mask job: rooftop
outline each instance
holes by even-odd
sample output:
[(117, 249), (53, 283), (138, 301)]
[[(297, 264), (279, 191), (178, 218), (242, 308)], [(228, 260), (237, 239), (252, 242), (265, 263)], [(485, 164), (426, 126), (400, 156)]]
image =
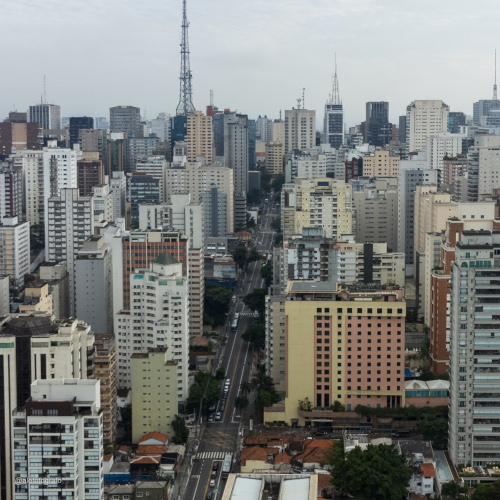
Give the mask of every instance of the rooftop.
[(154, 263), (162, 265), (166, 265), (177, 264), (178, 262), (172, 255), (167, 252), (165, 252), (156, 257), (154, 261)]

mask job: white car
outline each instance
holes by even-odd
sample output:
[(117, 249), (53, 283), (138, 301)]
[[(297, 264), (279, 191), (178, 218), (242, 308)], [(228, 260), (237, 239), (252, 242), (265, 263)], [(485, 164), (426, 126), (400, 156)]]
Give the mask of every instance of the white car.
[(213, 488), (214, 486), (215, 488), (215, 479), (211, 479), (209, 485), (209, 486)]
[(221, 412), (217, 412), (215, 416), (215, 420), (218, 421), (222, 420), (221, 419)]

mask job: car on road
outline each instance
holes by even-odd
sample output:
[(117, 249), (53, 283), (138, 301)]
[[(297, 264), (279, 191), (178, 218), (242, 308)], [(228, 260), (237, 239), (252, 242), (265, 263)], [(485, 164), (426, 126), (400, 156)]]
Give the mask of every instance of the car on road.
[(213, 492), (211, 491), (209, 491), (206, 496), (206, 500), (212, 500), (213, 494)]
[(262, 245), (262, 241), (260, 241), (259, 240), (258, 245)]
[(219, 462), (214, 462), (213, 465), (212, 469), (215, 471), (218, 471), (219, 467)]
[(214, 422), (214, 414), (210, 414), (208, 418), (208, 422)]
[(215, 470), (213, 470), (211, 474), (211, 478), (214, 479), (217, 477), (217, 471)]
[(215, 416), (215, 420), (218, 421), (222, 420), (221, 419), (221, 412), (217, 412)]
[(222, 404), (219, 409), (220, 409), (220, 412), (223, 412), (225, 409), (225, 404)]
[(214, 486), (215, 488), (215, 479), (211, 479), (209, 485), (209, 486), (213, 488)]
[(228, 378), (226, 379), (225, 380), (225, 385), (230, 385), (230, 379)]

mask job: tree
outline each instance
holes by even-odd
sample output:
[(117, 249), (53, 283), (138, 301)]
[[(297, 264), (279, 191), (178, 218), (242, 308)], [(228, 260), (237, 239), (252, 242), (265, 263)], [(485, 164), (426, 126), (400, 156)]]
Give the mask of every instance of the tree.
[(441, 498), (444, 500), (453, 500), (468, 499), (468, 488), (464, 484), (459, 482), (451, 481), (442, 485), (441, 494)]
[(275, 230), (277, 233), (281, 232), (281, 218), (277, 218), (273, 220), (271, 224), (271, 228)]
[(237, 396), (234, 403), (236, 408), (242, 410), (243, 410), (248, 406), (249, 402), (248, 398), (244, 395), (241, 395)]
[(243, 299), (244, 304), (251, 310), (256, 311), (263, 317), (265, 309), (265, 297), (267, 293), (265, 289), (254, 289), (254, 291), (249, 294), (245, 295)]
[(120, 409), (121, 421), (123, 426), (124, 432), (124, 439), (123, 437), (124, 442), (131, 442), (132, 436), (132, 408), (129, 403)]
[(185, 421), (183, 417), (179, 415), (175, 415), (174, 419), (171, 423), (171, 426), (175, 434), (172, 440), (175, 444), (182, 444), (186, 443), (189, 435), (189, 430), (186, 425)]
[(247, 258), (247, 267), (248, 265), (248, 264), (254, 261), (258, 261), (261, 257), (261, 255), (260, 255), (255, 247), (253, 247), (250, 252), (250, 253)]
[(225, 372), (224, 368), (220, 367), (221, 368), (218, 368), (215, 374), (215, 376), (216, 380), (220, 381), (224, 380), (225, 376)]
[(341, 401), (335, 400), (333, 404), (331, 406), (331, 410), (334, 412), (344, 412), (345, 410), (345, 405), (340, 402)]
[(404, 456), (399, 454), (395, 447), (383, 444), (376, 446), (369, 444), (365, 451), (357, 447), (345, 454), (342, 449), (334, 448), (328, 460), (333, 467), (332, 475), (334, 484), (345, 492), (360, 500), (399, 500), (407, 495), (407, 487), (412, 476), (412, 469), (406, 465), (406, 460)]
[(39, 224), (35, 224), (30, 227), (30, 247), (32, 251), (37, 251), (43, 249), (45, 246), (45, 232), (44, 223)]
[(269, 407), (276, 403), (278, 399), (277, 394), (274, 392), (269, 391), (265, 390), (259, 390), (257, 396), (255, 400), (255, 405), (262, 408), (265, 407)]
[(220, 383), (216, 377), (207, 372), (197, 372), (195, 376), (194, 384), (190, 387), (187, 401), (187, 405), (190, 411), (198, 411), (201, 403), (202, 405), (202, 412), (206, 413), (209, 407), (217, 403), (220, 396)]
[(233, 257), (236, 263), (240, 269), (244, 269), (246, 267), (247, 263), (247, 249), (244, 245), (240, 244), (235, 248), (233, 255)]
[(274, 245), (274, 246), (278, 246), (282, 245), (283, 241), (283, 235), (282, 233), (278, 233), (275, 238)]
[(226, 314), (228, 313), (233, 293), (230, 289), (219, 285), (206, 283), (205, 287), (204, 304), (204, 323), (214, 327), (225, 324), (226, 319)]
[(253, 344), (256, 349), (262, 349), (265, 345), (265, 326), (262, 324), (255, 324), (250, 326), (249, 326), (242, 336), (242, 339), (248, 342)]
[(472, 500), (498, 500), (500, 497), (500, 481), (496, 481), (492, 483), (479, 483), (476, 488), (472, 497)]
[(240, 384), (240, 390), (243, 395), (245, 395), (249, 394), (252, 390), (253, 388), (251, 383), (246, 381)]
[(278, 174), (274, 180), (271, 185), (273, 190), (276, 192), (277, 192), (281, 191), (282, 187), (285, 182), (285, 176), (282, 174)]
[(247, 211), (246, 216), (246, 228), (249, 229), (255, 228), (256, 224), (254, 217), (250, 216), (250, 215)]
[(310, 401), (308, 397), (307, 397), (303, 400), (299, 400), (298, 403), (298, 409), (302, 411), (306, 411), (309, 412), (313, 410), (313, 405), (311, 401)]
[(267, 263), (261, 268), (260, 273), (261, 277), (264, 279), (265, 283), (265, 287), (267, 288), (272, 284), (273, 280), (273, 266), (271, 261)]
[(262, 197), (262, 195), (261, 190), (260, 190), (256, 188), (253, 188), (248, 191), (247, 196), (247, 204), (250, 205), (260, 205)]
[(443, 418), (439, 418), (433, 415), (429, 415), (418, 423), (418, 430), (422, 435), (424, 439), (432, 441), (433, 448), (441, 450), (446, 449), (448, 432), (448, 421)]

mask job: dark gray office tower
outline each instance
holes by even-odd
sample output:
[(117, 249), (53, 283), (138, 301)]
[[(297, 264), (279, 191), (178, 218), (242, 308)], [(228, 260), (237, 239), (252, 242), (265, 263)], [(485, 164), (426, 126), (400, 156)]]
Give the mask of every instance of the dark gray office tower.
[(224, 156), (224, 113), (216, 113), (213, 117), (213, 129), (215, 149), (215, 156)]
[(399, 140), (402, 144), (406, 142), (406, 115), (401, 115), (403, 116), (399, 116)]
[(137, 229), (139, 222), (139, 205), (149, 203), (160, 203), (160, 180), (144, 173), (138, 173), (134, 172), (130, 177), (129, 191), (130, 195), (130, 204), (131, 226), (132, 229)]
[(79, 130), (84, 129), (94, 129), (94, 121), (92, 117), (88, 117), (70, 117), (69, 122), (70, 148), (73, 148), (73, 145), (79, 143)]
[(366, 102), (366, 108), (365, 141), (372, 145), (382, 147), (386, 146), (392, 140), (392, 124), (388, 121), (389, 111), (389, 103), (384, 101), (379, 102)]
[(465, 113), (461, 112), (449, 112), (448, 117), (448, 132), (453, 133), (459, 133), (459, 127), (466, 124), (466, 117)]
[(118, 106), (110, 108), (110, 133), (127, 133), (129, 137), (140, 137), (143, 135), (141, 130), (140, 121), (140, 108), (132, 106)]

